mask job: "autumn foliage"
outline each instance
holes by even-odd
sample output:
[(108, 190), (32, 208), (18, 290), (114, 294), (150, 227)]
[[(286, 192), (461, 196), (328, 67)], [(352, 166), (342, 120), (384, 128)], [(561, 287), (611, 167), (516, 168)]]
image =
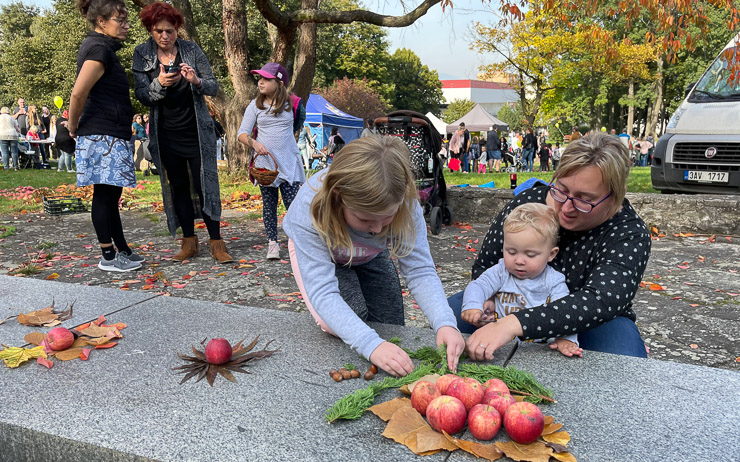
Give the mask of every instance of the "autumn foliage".
[(378, 117), (387, 112), (388, 108), (377, 93), (369, 87), (367, 80), (345, 79), (337, 80), (330, 86), (319, 90), (316, 92), (337, 108), (351, 115), (365, 119)]

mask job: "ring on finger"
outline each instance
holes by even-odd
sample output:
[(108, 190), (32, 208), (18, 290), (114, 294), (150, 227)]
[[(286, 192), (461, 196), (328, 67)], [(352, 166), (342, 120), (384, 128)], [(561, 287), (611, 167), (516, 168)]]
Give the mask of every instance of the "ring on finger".
[(481, 344), (479, 344), (479, 348), (483, 348), (483, 349), (487, 348), (485, 345)]

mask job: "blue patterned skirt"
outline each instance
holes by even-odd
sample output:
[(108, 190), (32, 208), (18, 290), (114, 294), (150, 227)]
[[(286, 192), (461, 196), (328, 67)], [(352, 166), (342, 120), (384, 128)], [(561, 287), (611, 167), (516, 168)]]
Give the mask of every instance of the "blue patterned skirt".
[(84, 186), (95, 184), (105, 184), (123, 187), (136, 187), (135, 169), (132, 144), (127, 140), (107, 135), (89, 135), (77, 137), (76, 142), (75, 159), (77, 170), (77, 186)]

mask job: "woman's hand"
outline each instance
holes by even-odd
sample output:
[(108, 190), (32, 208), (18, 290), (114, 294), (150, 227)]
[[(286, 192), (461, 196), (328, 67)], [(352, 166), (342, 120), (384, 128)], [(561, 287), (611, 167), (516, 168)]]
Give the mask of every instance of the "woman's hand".
[(465, 343), (459, 331), (451, 326), (444, 326), (437, 331), (436, 342), (438, 346), (444, 343), (447, 345), (447, 361), (448, 367), (451, 371), (455, 372), (458, 364), (459, 358), (463, 351), (465, 346)]
[(166, 73), (164, 65), (160, 64), (160, 73), (158, 77), (158, 81), (162, 87), (168, 87), (173, 85), (177, 83), (182, 77), (181, 72), (174, 72), (170, 74)]
[(393, 376), (405, 376), (414, 371), (414, 365), (407, 353), (403, 349), (392, 343), (386, 341), (380, 344), (371, 354), (369, 360), (374, 364), (388, 373)]
[(493, 360), (493, 354), (498, 348), (512, 340), (515, 336), (522, 335), (522, 329), (519, 320), (513, 315), (508, 315), (496, 322), (488, 324), (476, 330), (468, 339), (466, 343), (466, 349), (470, 358), (477, 361), (488, 360)]
[(253, 139), (251, 144), (252, 148), (256, 151), (257, 154), (262, 154), (267, 155), (268, 151), (263, 144)]
[(199, 78), (193, 68), (187, 64), (181, 62), (180, 67), (180, 74), (190, 83), (194, 85), (199, 87), (202, 83), (202, 79)]

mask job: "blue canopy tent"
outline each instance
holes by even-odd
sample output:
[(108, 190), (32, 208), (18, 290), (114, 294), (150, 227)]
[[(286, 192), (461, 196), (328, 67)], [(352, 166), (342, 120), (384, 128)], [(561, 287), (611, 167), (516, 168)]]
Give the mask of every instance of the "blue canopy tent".
[(363, 128), (363, 119), (347, 114), (335, 107), (321, 96), (314, 94), (310, 94), (306, 107), (306, 116), (305, 125), (309, 125), (312, 135), (316, 136), (317, 149), (322, 149), (328, 142), (332, 127), (338, 127), (339, 132), (346, 143), (359, 138)]

